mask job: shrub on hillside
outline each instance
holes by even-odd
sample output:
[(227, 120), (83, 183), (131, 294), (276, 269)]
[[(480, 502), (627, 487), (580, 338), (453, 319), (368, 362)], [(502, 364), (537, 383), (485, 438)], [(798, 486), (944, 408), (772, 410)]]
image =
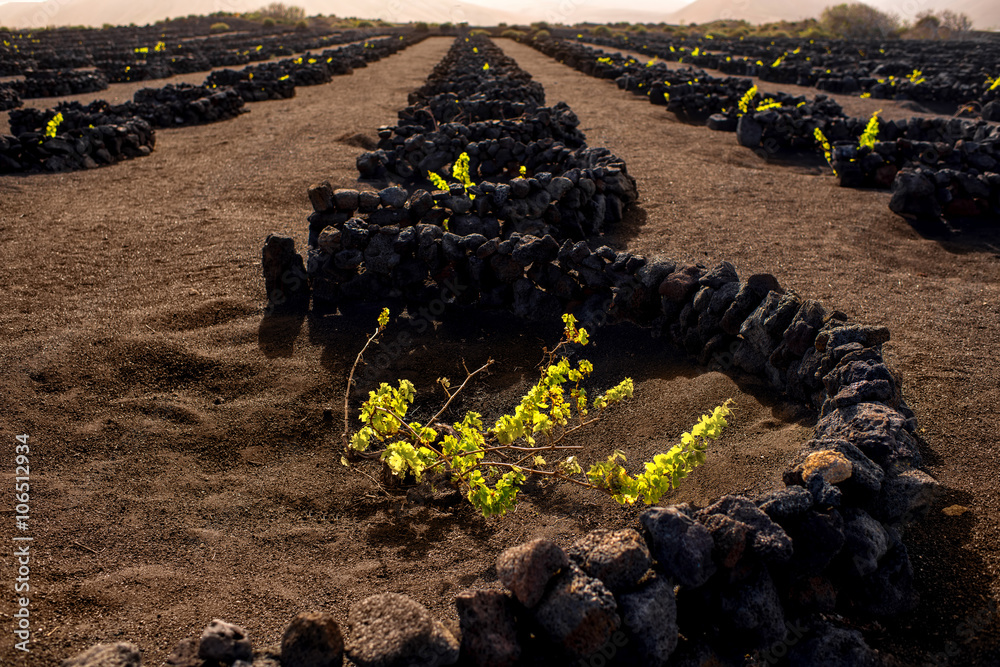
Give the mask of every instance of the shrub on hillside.
[(964, 14), (956, 13), (949, 10), (945, 10), (937, 14), (928, 10), (917, 15), (917, 23), (903, 34), (906, 39), (952, 39), (965, 37), (972, 29), (971, 20)]
[(813, 26), (800, 33), (799, 37), (804, 39), (821, 40), (834, 39), (835, 37), (833, 34), (819, 26)]
[(273, 2), (268, 5), (259, 9), (258, 12), (263, 18), (271, 18), (277, 21), (297, 22), (306, 18), (306, 11), (301, 7), (290, 5), (286, 5), (280, 2)]
[(821, 21), (824, 27), (833, 34), (838, 37), (849, 39), (884, 39), (898, 36), (901, 29), (901, 25), (898, 17), (880, 11), (863, 3), (853, 3), (827, 7), (823, 12)]

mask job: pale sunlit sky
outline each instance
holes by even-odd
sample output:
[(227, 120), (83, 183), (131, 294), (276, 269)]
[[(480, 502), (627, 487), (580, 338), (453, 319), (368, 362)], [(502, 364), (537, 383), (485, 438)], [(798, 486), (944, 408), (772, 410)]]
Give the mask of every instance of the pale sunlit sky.
[[(657, 22), (670, 19), (669, 15), (691, 4), (695, 0), (465, 0), (465, 15), (474, 19), (526, 23), (539, 20), (570, 24), (580, 21), (601, 21)], [(100, 21), (151, 21), (164, 16), (184, 15), (191, 12), (207, 14), (217, 10), (248, 11), (266, 4), (271, 0), (154, 0), (134, 5), (124, 0), (0, 0), (0, 6), (13, 2), (34, 2), (51, 8), (43, 24), (58, 23), (71, 12), (73, 21), (89, 21), (89, 12), (101, 14)], [(455, 0), (284, 0), (286, 4), (303, 6), (310, 15), (319, 13), (346, 16), (380, 17), (390, 20), (449, 20), (447, 16), (464, 14)], [(734, 18), (740, 15), (755, 21), (818, 17), (824, 6), (857, 0), (702, 0), (711, 7), (709, 14)], [(868, 4), (912, 22), (914, 12), (952, 7), (962, 11), (967, 6), (990, 5), (999, 0), (863, 0)], [(141, 7), (142, 19), (137, 16), (126, 18), (124, 14), (136, 14)]]

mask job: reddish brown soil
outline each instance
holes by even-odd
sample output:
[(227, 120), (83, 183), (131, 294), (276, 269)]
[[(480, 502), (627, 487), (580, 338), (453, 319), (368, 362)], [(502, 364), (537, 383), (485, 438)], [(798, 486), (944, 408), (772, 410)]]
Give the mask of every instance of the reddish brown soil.
[[(574, 536), (598, 526), (631, 524), (637, 512), (582, 490), (536, 484), (506, 519), (483, 520), (465, 506), (450, 509), (406, 505), (339, 463), (339, 419), (346, 373), (378, 310), (372, 307), (337, 316), (264, 319), (259, 247), (270, 231), (292, 235), (304, 250), (309, 185), (325, 178), (342, 185), (355, 183), (354, 159), (447, 50), (450, 39), (433, 39), (325, 86), (299, 89), (296, 99), (251, 105), (252, 112), (227, 123), (159, 132), (152, 156), (95, 171), (0, 179), (0, 285), (4, 286), (0, 323), (0, 429), (5, 493), (10, 493), (15, 434), (31, 435), (33, 652), (20, 655), (5, 629), (0, 661), (17, 665), (52, 665), (98, 641), (132, 641), (142, 648), (148, 665), (160, 664), (172, 646), (218, 617), (247, 626), (256, 645), (274, 644), (290, 618), (301, 610), (329, 610), (343, 621), (351, 604), (377, 591), (407, 592), (449, 623), (456, 620), (450, 597), (469, 586), (497, 586), (492, 564), (500, 550), (531, 537), (549, 536), (566, 546)], [(567, 101), (580, 117), (590, 145), (606, 146), (625, 159), (639, 183), (641, 204), (609, 242), (639, 252), (710, 263), (731, 260), (742, 274), (766, 270), (803, 295), (894, 332), (886, 351), (921, 422), (929, 467), (946, 489), (927, 520), (907, 535), (925, 602), (912, 620), (869, 630), (871, 640), (915, 664), (954, 641), (965, 652), (950, 664), (996, 664), (996, 630), (962, 634), (961, 624), (1000, 596), (995, 432), (999, 418), (997, 237), (975, 232), (947, 239), (927, 238), (887, 211), (887, 193), (839, 189), (820, 164), (767, 164), (726, 135), (677, 122), (664, 110), (509, 41), (503, 47), (544, 85), (550, 102)], [(696, 367), (641, 330), (618, 327), (599, 332), (590, 353), (599, 387), (631, 374), (637, 395), (580, 439), (586, 461), (619, 447), (635, 462), (665, 447), (710, 407), (732, 396), (740, 407), (735, 424), (674, 499), (703, 503), (724, 492), (754, 492), (778, 484), (782, 464), (809, 435), (814, 414), (782, 403), (751, 381)], [(433, 381), (494, 357), (499, 363), (457, 406), (494, 416), (511, 407), (534, 379), (542, 345), (553, 343), (558, 326), (511, 323), (508, 317), (458, 311), (423, 333), (401, 319), (387, 334), (406, 329), (416, 340), (376, 379), (412, 378), (422, 395), (415, 410), (426, 413), (441, 396)], [(0, 606), (6, 628), (13, 608), (7, 595)], [(958, 504), (970, 511), (950, 517), (941, 508)], [(15, 533), (7, 510), (1, 536)]]

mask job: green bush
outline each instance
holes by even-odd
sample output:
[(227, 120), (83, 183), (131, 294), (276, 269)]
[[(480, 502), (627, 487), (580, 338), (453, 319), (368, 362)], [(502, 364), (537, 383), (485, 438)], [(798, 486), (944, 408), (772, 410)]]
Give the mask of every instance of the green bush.
[(291, 22), (299, 21), (306, 18), (306, 11), (301, 7), (290, 5), (290, 6), (280, 2), (273, 2), (268, 5), (259, 9), (258, 12), (262, 17)]
[(420, 21), (414, 24), (414, 30), (419, 33), (424, 33), (429, 32), (430, 29), (428, 23), (423, 21)]
[(949, 10), (945, 10), (937, 14), (928, 10), (918, 14), (916, 23), (903, 34), (906, 39), (949, 39), (965, 37), (972, 28), (971, 20), (964, 14), (958, 14)]
[(232, 28), (226, 23), (222, 22), (213, 23), (210, 27), (210, 33), (220, 33), (229, 32)]
[(811, 26), (799, 34), (799, 37), (804, 39), (821, 40), (835, 39), (833, 34), (819, 26)]
[(596, 36), (605, 37), (610, 37), (612, 33), (611, 29), (605, 25), (600, 25), (591, 29), (591, 33)]
[(848, 39), (861, 39), (876, 40), (899, 36), (901, 25), (899, 19), (895, 16), (887, 14), (862, 3), (842, 4), (826, 8), (823, 12), (821, 21), (824, 28), (838, 37)]
[(500, 36), (503, 38), (514, 39), (512, 40), (520, 41), (526, 37), (527, 37), (527, 33), (523, 31), (514, 29), (507, 29), (502, 32)]
[(547, 39), (551, 37), (551, 33), (547, 30), (542, 29), (537, 31), (533, 34), (532, 39), (537, 40)]
[(276, 23), (275, 19), (269, 17), (264, 19), (263, 18), (262, 25), (263, 27), (267, 27), (269, 28), (273, 27), (277, 24)]
[[(57, 136), (58, 128), (64, 119), (61, 112), (56, 114), (47, 124), (44, 133), (44, 138), (54, 138)], [(41, 139), (38, 143), (42, 143)]]

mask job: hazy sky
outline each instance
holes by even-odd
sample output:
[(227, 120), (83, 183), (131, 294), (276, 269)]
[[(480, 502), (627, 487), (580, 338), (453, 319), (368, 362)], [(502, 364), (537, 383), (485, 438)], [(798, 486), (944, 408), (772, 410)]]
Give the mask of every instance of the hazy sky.
[(468, 2), (482, 6), (496, 9), (509, 10), (547, 8), (563, 8), (567, 9), (591, 7), (609, 7), (627, 5), (628, 9), (664, 13), (675, 11), (688, 4), (694, 0), (628, 0), (624, 2), (612, 0), (465, 0)]
[[(561, 7), (574, 8), (592, 6), (608, 7), (620, 4), (612, 0), (465, 0), (469, 3), (500, 10), (515, 11), (522, 9), (555, 8)], [(673, 11), (688, 4), (694, 0), (628, 0), (628, 7), (632, 9), (660, 12), (668, 12)], [(41, 2), (46, 0), (0, 0), (0, 4), (17, 1), (26, 2)], [(296, 4), (295, 0), (287, 0), (286, 4)], [(267, 3), (262, 0), (262, 5)]]
[[(475, 5), (489, 10), (502, 12), (503, 20), (508, 22), (545, 20), (570, 23), (582, 20), (613, 21), (617, 20), (638, 21), (661, 21), (670, 13), (688, 5), (695, 0), (462, 0), (468, 5)], [(384, 8), (395, 2), (407, 6), (407, 0), (356, 0), (345, 5), (344, 0), (282, 0), (287, 4), (303, 6), (310, 15), (318, 12), (342, 15), (374, 16), (386, 18)], [(419, 0), (413, 4), (424, 7), (423, 15), (427, 8), (437, 8), (445, 17), (450, 8), (457, 4), (450, 0)], [(265, 5), (270, 0), (237, 0), (231, 3), (232, 7), (249, 8)], [(204, 0), (205, 12), (210, 12), (219, 5), (219, 0)], [(169, 8), (172, 4), (183, 4), (190, 12), (191, 2), (173, 3), (169, 0), (160, 0), (159, 4)], [(19, 1), (42, 2), (46, 0), (0, 0), (0, 5)], [(70, 0), (52, 0), (57, 3), (78, 4)], [(346, 7), (351, 7), (352, 14), (344, 14)], [(746, 3), (755, 0), (737, 0)]]
[[(559, 17), (570, 17), (569, 23), (594, 17), (601, 21), (629, 20), (634, 21), (658, 21), (689, 4), (695, 0), (463, 0), (467, 3), (520, 16), (523, 22), (546, 18), (555, 22), (562, 22)], [(917, 10), (938, 9), (952, 5), (956, 0), (861, 0), (870, 5), (897, 15), (910, 21)], [(286, 4), (297, 4), (305, 7), (310, 14), (320, 10), (328, 14), (334, 5), (341, 9), (342, 0), (284, 0)], [(356, 0), (353, 4), (358, 15), (365, 15), (365, 7), (383, 7), (387, 2), (401, 2), (406, 4), (406, 0)], [(764, 0), (732, 0), (737, 6), (747, 9), (762, 5), (769, 6), (775, 3)], [(445, 11), (453, 4), (450, 0), (424, 0), (416, 4), (433, 6)], [(210, 11), (219, 4), (218, 0), (203, 0), (206, 11)], [(42, 2), (46, 0), (0, 0), (0, 5), (12, 2)], [(259, 0), (259, 2), (248, 2), (247, 7), (265, 5), (270, 0)], [(825, 4), (836, 4), (840, 2), (857, 0), (829, 0)], [(979, 4), (995, 2), (999, 0), (979, 0)], [(63, 5), (68, 0), (54, 0)], [(162, 4), (170, 6), (172, 1), (168, 0)], [(233, 4), (245, 5), (242, 0)], [(779, 2), (778, 4), (786, 7), (788, 3)], [(325, 11), (316, 7), (326, 7)]]

